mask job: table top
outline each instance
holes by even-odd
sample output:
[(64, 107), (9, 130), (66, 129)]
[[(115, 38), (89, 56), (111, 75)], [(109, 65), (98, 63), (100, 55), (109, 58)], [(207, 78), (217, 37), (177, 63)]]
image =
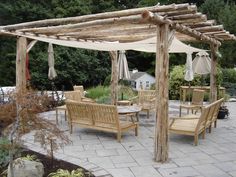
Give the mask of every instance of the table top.
[[(181, 89), (190, 89), (188, 88), (193, 89), (203, 89), (210, 90), (210, 86), (189, 86), (191, 87), (187, 86), (180, 86)], [(219, 89), (224, 90), (225, 88), (224, 87), (220, 87)]]
[(56, 107), (56, 109), (60, 109), (64, 110), (68, 109), (66, 107), (66, 105), (64, 105)]
[(117, 105), (122, 106), (127, 106), (131, 105), (131, 101), (127, 100), (119, 100), (118, 102), (117, 100)]
[(141, 111), (141, 107), (139, 106), (133, 105), (131, 106), (117, 106), (118, 113), (121, 114), (136, 113), (140, 112)]

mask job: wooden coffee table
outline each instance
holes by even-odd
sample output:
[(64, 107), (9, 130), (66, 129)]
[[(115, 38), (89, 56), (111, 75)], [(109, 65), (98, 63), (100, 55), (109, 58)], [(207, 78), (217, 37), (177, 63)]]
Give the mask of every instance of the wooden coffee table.
[(131, 117), (131, 118), (133, 122), (133, 116), (135, 116), (137, 121), (139, 121), (138, 113), (141, 111), (141, 107), (139, 106), (134, 105), (130, 106), (117, 106), (118, 114), (122, 115), (126, 115)]

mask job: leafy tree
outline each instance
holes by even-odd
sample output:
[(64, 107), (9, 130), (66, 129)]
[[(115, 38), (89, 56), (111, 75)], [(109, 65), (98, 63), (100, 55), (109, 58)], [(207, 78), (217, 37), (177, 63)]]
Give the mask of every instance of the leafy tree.
[[(110, 61), (107, 52), (89, 51), (79, 49), (75, 49), (58, 46), (55, 46), (55, 66), (57, 70), (58, 77), (57, 77), (54, 82), (60, 89), (62, 85), (65, 85), (67, 89), (71, 89), (73, 84), (83, 84), (88, 86), (97, 84), (103, 81), (110, 72)], [(66, 1), (60, 0), (45, 1), (45, 0), (40, 1), (30, 0), (9, 1), (4, 0), (0, 2), (1, 13), (0, 14), (0, 25), (3, 25), (37, 20), (42, 19), (75, 16), (93, 13), (92, 10), (95, 9), (97, 2), (92, 4), (92, 0), (70, 0)], [(38, 43), (30, 52), (30, 60), (31, 84), (39, 89), (45, 88), (49, 89), (51, 86), (50, 82), (47, 77), (48, 70), (47, 53), (47, 45), (43, 43)], [(16, 42), (14, 38), (1, 38), (0, 53), (1, 68), (0, 73), (1, 75), (6, 77), (0, 77), (0, 85), (15, 85), (15, 50)], [(108, 3), (107, 7), (112, 5)], [(102, 1), (106, 4), (108, 2)]]
[[(215, 19), (218, 23), (223, 24), (225, 28), (231, 32), (231, 33), (236, 34), (236, 28), (235, 30), (236, 20), (236, 7), (235, 2), (231, 1), (227, 1), (227, 3), (226, 4), (224, 0), (206, 0), (202, 5), (200, 9), (203, 13), (207, 14), (208, 18), (211, 19)], [(221, 48), (220, 46), (220, 51), (222, 55), (222, 57), (219, 62), (220, 63), (222, 67), (234, 67), (236, 64), (236, 55), (235, 57), (234, 52), (236, 49), (236, 42), (234, 41), (230, 41), (226, 42), (223, 42)]]
[[(37, 20), (51, 18), (56, 18), (74, 16), (118, 10), (155, 5), (159, 2), (160, 4), (185, 3), (196, 3), (202, 12), (207, 14), (209, 19), (216, 19), (218, 23), (222, 23), (230, 32), (236, 34), (235, 24), (236, 22), (236, 9), (235, 2), (231, 0), (226, 1), (222, 0), (197, 0), (158, 0), (132, 0), (128, 1), (122, 0), (55, 0), (49, 1), (43, 0), (39, 1), (35, 0), (2, 0), (0, 3), (0, 25), (4, 25)], [(59, 88), (63, 85), (65, 85), (67, 89), (71, 89), (73, 84), (83, 84), (87, 86), (95, 85), (104, 81), (106, 76), (109, 75), (111, 69), (110, 64), (110, 60), (107, 52), (89, 51), (78, 49), (67, 48), (59, 46), (55, 46), (55, 65), (58, 75), (54, 82)], [(47, 59), (47, 46), (43, 43), (38, 43), (30, 52), (30, 69), (32, 78), (31, 82), (35, 87), (42, 88), (50, 88), (50, 83), (47, 77), (48, 68)], [(0, 85), (15, 85), (15, 50), (16, 42), (15, 38), (1, 37), (0, 50)], [(132, 51), (128, 51), (127, 56), (130, 68), (134, 68), (154, 74), (155, 64), (155, 54), (146, 54)], [(219, 51), (222, 53), (222, 59), (218, 62), (224, 67), (233, 67), (236, 63), (234, 52), (236, 48), (235, 42), (229, 41), (231, 42), (224, 42)], [(184, 54), (170, 54), (170, 65), (183, 64), (185, 63), (185, 58)]]

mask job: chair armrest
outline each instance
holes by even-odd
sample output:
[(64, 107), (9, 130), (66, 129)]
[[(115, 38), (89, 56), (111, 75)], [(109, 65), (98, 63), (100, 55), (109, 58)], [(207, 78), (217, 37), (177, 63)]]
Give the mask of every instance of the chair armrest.
[(187, 108), (191, 109), (198, 108), (200, 109), (201, 108), (205, 106), (201, 105), (194, 105), (190, 104), (190, 105), (185, 104), (181, 104), (180, 107), (183, 108)]
[(170, 123), (169, 126), (170, 127), (171, 127), (175, 120), (175, 118), (173, 118)]
[(199, 117), (171, 117), (171, 119), (175, 121), (176, 120), (188, 120), (199, 119)]

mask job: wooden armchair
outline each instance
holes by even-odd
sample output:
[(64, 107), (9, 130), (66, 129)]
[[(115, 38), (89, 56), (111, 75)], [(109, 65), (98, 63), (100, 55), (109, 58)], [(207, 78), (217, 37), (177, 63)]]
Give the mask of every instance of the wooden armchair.
[(188, 135), (194, 136), (194, 144), (197, 145), (198, 143), (198, 135), (201, 133), (203, 133), (203, 139), (205, 136), (206, 129), (210, 128), (209, 129), (209, 132), (211, 132), (212, 123), (213, 125), (214, 123), (216, 127), (217, 116), (219, 111), (219, 108), (224, 100), (223, 98), (221, 99), (216, 101), (202, 108), (202, 112), (200, 116), (194, 115), (186, 115), (182, 117), (176, 118), (174, 118), (170, 124), (169, 129), (171, 133), (174, 133)]
[(146, 111), (147, 113), (147, 118), (149, 118), (149, 114), (150, 110), (151, 110), (155, 109), (156, 95), (156, 91), (154, 90), (141, 90), (139, 91), (138, 92), (138, 96), (135, 97), (131, 99), (132, 102), (137, 104), (138, 105), (142, 107), (142, 111)]
[(77, 85), (79, 86), (76, 85), (74, 86), (73, 87), (74, 91), (80, 91), (81, 92), (81, 96), (84, 97), (85, 96), (84, 92), (84, 88), (83, 85)]
[(79, 101), (79, 103), (82, 99), (81, 96), (81, 92), (79, 91), (68, 91), (64, 92), (66, 100), (70, 100)]
[(81, 101), (90, 102), (91, 102), (95, 103), (96, 101), (90, 98), (86, 98), (84, 93), (84, 89), (83, 85), (81, 85), (75, 86), (77, 85), (73, 86), (74, 91), (79, 91), (81, 95)]
[(194, 136), (194, 145), (198, 145), (198, 137), (201, 132), (204, 139), (205, 137), (206, 128), (206, 124), (208, 117), (209, 113), (212, 107), (212, 105), (207, 105), (207, 106), (202, 108), (202, 111), (200, 117), (198, 118), (189, 117), (189, 119), (186, 115), (184, 118), (178, 117), (180, 118), (173, 118), (169, 126), (169, 131), (170, 133), (181, 134), (185, 135)]
[(201, 110), (203, 106), (204, 92), (204, 90), (196, 89), (194, 89), (193, 92), (192, 96), (192, 100), (190, 104), (181, 104), (180, 107), (179, 111), (179, 115), (181, 118), (181, 113), (183, 108), (186, 109), (187, 109), (187, 113), (189, 114), (189, 110), (193, 111), (191, 112), (193, 113), (195, 109), (195, 113), (199, 110)]

